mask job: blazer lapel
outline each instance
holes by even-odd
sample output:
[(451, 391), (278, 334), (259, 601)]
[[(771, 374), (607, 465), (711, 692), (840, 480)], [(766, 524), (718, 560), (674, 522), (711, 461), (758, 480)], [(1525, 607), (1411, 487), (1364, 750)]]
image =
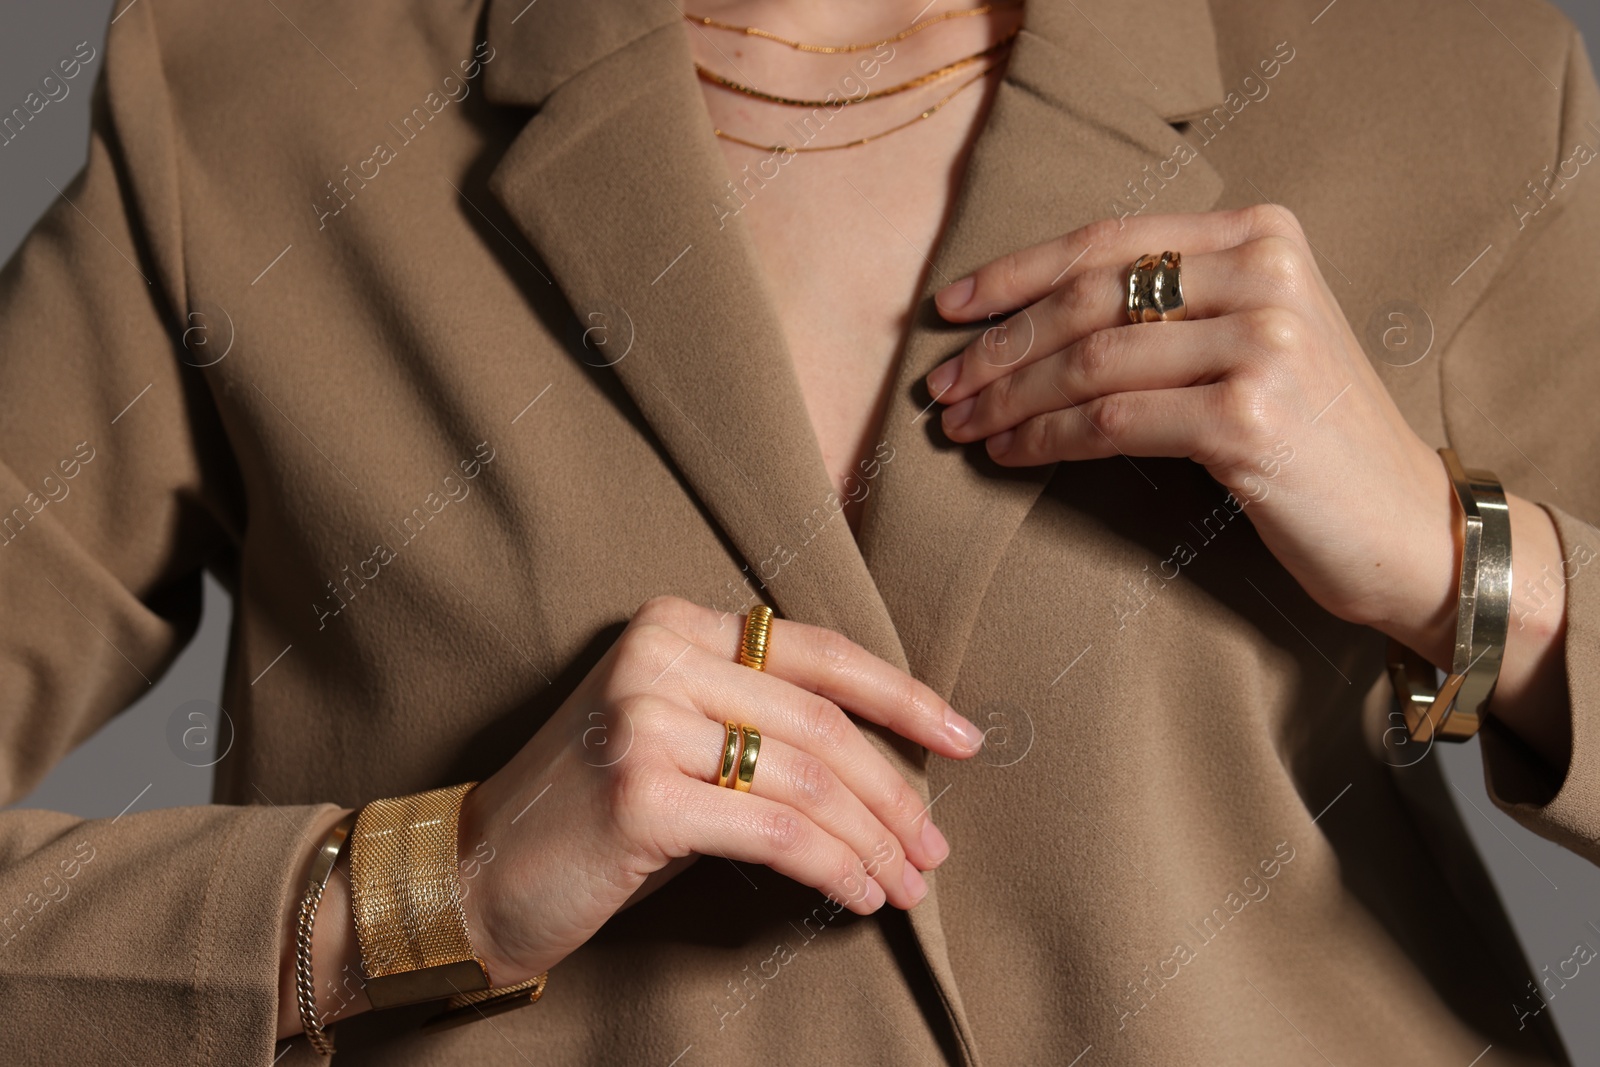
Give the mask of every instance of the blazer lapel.
[[(490, 188), (547, 264), (591, 342), (583, 357), (614, 372), (687, 482), (748, 565), (728, 578), (770, 598), (783, 616), (840, 630), (880, 656), (904, 665), (895, 630), (845, 521), (824, 521), (831, 485), (752, 241), (738, 219), (722, 224), (727, 171), (709, 124), (683, 26), (672, 4), (560, 0), (530, 6), (497, 3), (490, 9), (490, 43), (509, 54), (486, 67), (491, 100), (540, 106), (488, 180)], [(721, 608), (741, 610), (741, 599), (725, 596)]]

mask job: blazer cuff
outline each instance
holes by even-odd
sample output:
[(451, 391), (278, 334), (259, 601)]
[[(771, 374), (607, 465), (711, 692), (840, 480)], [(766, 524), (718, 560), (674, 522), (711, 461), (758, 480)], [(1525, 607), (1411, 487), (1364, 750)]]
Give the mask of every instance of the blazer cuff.
[(0, 838), (10, 853), (3, 884), (8, 893), (34, 889), (21, 926), (8, 930), (14, 943), (0, 949), (0, 999), (7, 1007), (6, 1063), (272, 1064), (276, 1054), (277, 1008), (285, 917), (302, 888), (292, 884), (311, 848), (314, 827), (333, 806), (211, 806), (132, 812), (115, 820), (80, 820), (48, 811), (9, 811), (0, 816)]

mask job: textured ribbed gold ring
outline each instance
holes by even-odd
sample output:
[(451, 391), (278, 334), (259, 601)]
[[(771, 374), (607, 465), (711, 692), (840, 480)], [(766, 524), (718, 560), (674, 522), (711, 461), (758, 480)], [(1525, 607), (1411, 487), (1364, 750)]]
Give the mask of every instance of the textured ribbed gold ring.
[(739, 727), (743, 740), (743, 747), (739, 762), (738, 774), (733, 786), (738, 792), (750, 792), (760, 750), (761, 736), (758, 730), (750, 724), (742, 723)]
[(747, 615), (740, 645), (738, 659), (738, 663), (757, 670), (764, 670), (773, 615), (771, 608), (765, 605), (755, 605)]
[(1181, 286), (1181, 253), (1168, 251), (1158, 257), (1153, 254), (1142, 255), (1130, 268), (1127, 277), (1127, 311), (1130, 322), (1177, 321), (1185, 319), (1186, 307)]

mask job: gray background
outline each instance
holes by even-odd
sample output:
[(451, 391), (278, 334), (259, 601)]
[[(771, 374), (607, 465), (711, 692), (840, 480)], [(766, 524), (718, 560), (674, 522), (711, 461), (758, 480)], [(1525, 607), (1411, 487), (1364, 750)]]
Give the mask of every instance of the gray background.
[[(125, 809), (208, 803), (212, 773), (202, 746), (180, 759), (168, 742), (171, 723), (208, 725), (187, 717), (192, 707), (214, 707), (219, 697), (231, 608), (227, 594), (207, 576), (205, 618), (196, 639), (149, 694), (64, 760), (20, 806), (56, 809), (87, 817), (113, 817)], [(64, 188), (85, 162), (90, 82), (103, 64), (103, 40), (113, 8), (106, 0), (28, 4), (7, 0), (0, 8), (0, 102), (7, 110), (80, 41), (89, 40), (102, 53), (74, 83), (66, 99), (49, 105), (16, 140), (0, 150), (0, 261), (6, 260), (57, 194), (50, 184)], [(1506, 903), (1535, 973), (1568, 958), (1579, 939), (1600, 947), (1600, 869), (1525, 830), (1494, 808), (1485, 794), (1477, 743), (1437, 748), (1464, 819)], [(1585, 971), (1549, 1005), (1577, 1064), (1600, 1066), (1600, 977)], [(1559, 0), (1592, 44), (1600, 40), (1600, 0)], [(209, 741), (211, 734), (193, 733), (193, 742)], [(130, 0), (115, 0), (118, 13)]]

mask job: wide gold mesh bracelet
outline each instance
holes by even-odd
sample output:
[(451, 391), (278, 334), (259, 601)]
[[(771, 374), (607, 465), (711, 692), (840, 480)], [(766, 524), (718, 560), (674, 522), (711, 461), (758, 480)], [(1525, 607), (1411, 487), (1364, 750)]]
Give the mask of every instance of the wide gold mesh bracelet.
[(461, 903), (458, 869), (458, 824), (463, 798), (478, 783), (470, 782), (448, 788), (375, 801), (362, 808), (351, 836), (350, 872), (354, 918), (368, 998), (375, 1009), (450, 998), (452, 1007), (530, 1003), (542, 994), (545, 976), (502, 989), (493, 989), (486, 966), (473, 949)]

